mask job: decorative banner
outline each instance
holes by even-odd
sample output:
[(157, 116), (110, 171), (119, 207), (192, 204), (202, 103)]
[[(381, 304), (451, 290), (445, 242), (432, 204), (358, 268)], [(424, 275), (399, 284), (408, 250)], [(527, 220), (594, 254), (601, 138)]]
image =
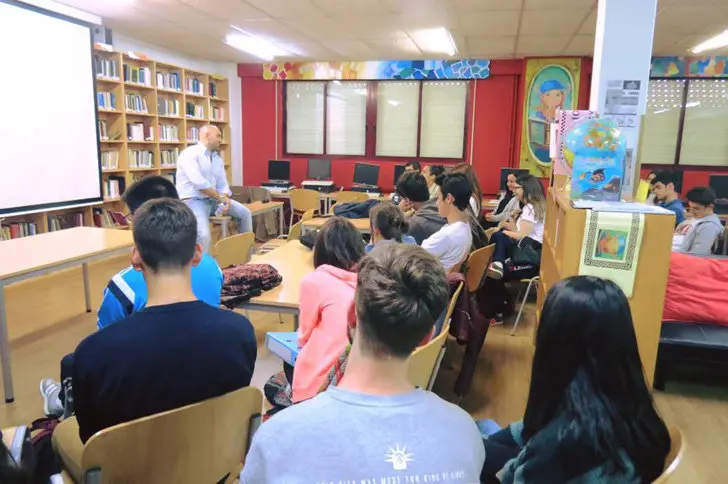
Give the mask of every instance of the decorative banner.
[(547, 178), (551, 176), (552, 162), (549, 151), (550, 137), (550, 124), (557, 121), (557, 110), (575, 109), (577, 105), (581, 59), (563, 59), (528, 59), (526, 63), (525, 84), (525, 98), (521, 141), (520, 168), (527, 169), (535, 176)]
[(691, 58), (689, 60), (689, 77), (728, 77), (727, 61), (728, 57), (724, 56), (715, 56), (713, 57)]
[(687, 74), (687, 60), (682, 57), (656, 57), (652, 59), (650, 78), (667, 77), (685, 77)]
[(656, 57), (652, 59), (650, 77), (654, 78), (658, 78), (662, 77), (671, 78), (694, 77), (699, 78), (716, 78), (728, 77), (728, 56), (707, 56), (705, 57)]
[(268, 80), (399, 80), (404, 79), (413, 80), (453, 80), (484, 79), (489, 77), (490, 60), (396, 60), (392, 61), (338, 62), (269, 63), (264, 64), (263, 79)]
[(578, 275), (589, 275), (611, 280), (619, 286), (628, 298), (633, 295), (634, 280), (637, 269), (644, 228), (644, 213), (626, 213), (602, 212), (587, 210), (585, 228)]

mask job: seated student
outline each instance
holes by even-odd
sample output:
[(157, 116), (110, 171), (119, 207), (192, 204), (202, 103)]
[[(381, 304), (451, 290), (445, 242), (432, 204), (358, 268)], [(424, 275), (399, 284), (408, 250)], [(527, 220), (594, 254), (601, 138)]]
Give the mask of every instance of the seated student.
[(404, 215), (400, 209), (395, 205), (389, 202), (382, 202), (370, 209), (371, 242), (365, 246), (365, 251), (368, 253), (374, 248), (379, 246), (397, 242), (411, 244), (416, 244), (415, 239), (409, 235), (405, 235), (408, 229), (408, 225)]
[[(589, 276), (574, 276), (558, 282), (547, 295), (537, 332), (529, 395), (523, 420), (484, 439), (486, 458), (482, 481), (504, 484), (540, 482), (567, 483), (651, 483), (661, 474), (670, 446), (670, 438), (666, 427), (656, 410), (644, 377), (628, 301), (621, 289), (613, 282)], [(492, 481), (496, 473), (500, 481)]]
[[(141, 271), (131, 265), (112, 277), (105, 289), (101, 305), (97, 314), (97, 328), (103, 329), (143, 309), (147, 303), (147, 284)], [(219, 307), (223, 281), (222, 272), (214, 258), (206, 252), (199, 261), (192, 265), (192, 286), (195, 296), (200, 300), (214, 307)], [(147, 201), (164, 197), (177, 199), (178, 195), (174, 183), (161, 176), (147, 176), (131, 185), (124, 193), (123, 198), (133, 217), (138, 208)], [(51, 379), (43, 379), (40, 385), (41, 393), (44, 399), (44, 410), (46, 415), (57, 416), (64, 414), (68, 386), (70, 386), (70, 377), (73, 360), (72, 354), (62, 358), (60, 375), (62, 384)], [(67, 405), (65, 416), (73, 414), (72, 405)]]
[(404, 213), (413, 208), (413, 214), (407, 219), (409, 227), (408, 233), (420, 244), (427, 238), (439, 230), (447, 223), (446, 219), (439, 215), (436, 200), (429, 200), (429, 192), (425, 178), (421, 174), (413, 172), (404, 172), (397, 182), (396, 191), (402, 198), (399, 207)]
[(481, 219), (482, 203), (483, 193), (476, 174), (472, 166), (468, 163), (459, 163), (453, 168), (452, 173), (461, 173), (466, 175), (471, 184), (472, 194), (469, 202), (469, 206), (472, 213), (479, 222)]
[(709, 255), (713, 245), (717, 239), (724, 231), (720, 218), (713, 212), (715, 204), (716, 198), (715, 192), (709, 187), (695, 187), (686, 194), (686, 198), (688, 202), (689, 210), (694, 219), (694, 221), (683, 239), (678, 251), (698, 255)]
[(441, 192), (438, 198), (437, 203), (439, 214), (447, 219), (447, 225), (443, 226), (440, 230), (422, 242), (422, 247), (440, 260), (447, 273), (465, 261), (471, 249), (473, 242), (473, 236), (469, 222), (473, 218), (469, 211), (469, 203), (472, 193), (471, 184), (466, 175), (459, 173), (452, 173), (440, 176), (437, 182), (440, 187)]
[(435, 475), (446, 481), (469, 483), (478, 481), (484, 458), (483, 445), (476, 426), (466, 412), (431, 393), (413, 387), (408, 378), (408, 358), (417, 345), (432, 329), (434, 317), (444, 310), (448, 301), (448, 288), (444, 271), (437, 260), (419, 247), (405, 244), (391, 244), (376, 249), (362, 259), (358, 267), (358, 284), (356, 292), (356, 326), (345, 374), (338, 384), (308, 401), (289, 408), (261, 426), (255, 435), (240, 478), (241, 483), (362, 482), (376, 476), (376, 482), (421, 482), (427, 476)]
[(649, 185), (649, 192), (645, 203), (650, 204), (656, 204), (654, 189), (654, 185), (652, 183), (656, 176), (657, 171), (652, 171), (647, 175), (646, 180)]
[[(146, 307), (117, 324), (95, 333), (83, 340), (75, 351), (73, 374), (75, 406), (79, 440), (84, 443), (96, 433), (108, 427), (222, 395), (249, 385), (256, 360), (256, 340), (253, 328), (247, 318), (235, 312), (213, 307), (197, 299), (192, 291), (191, 268), (202, 258), (202, 246), (196, 242), (197, 230), (195, 215), (182, 201), (165, 198), (147, 202), (135, 212), (133, 231), (134, 241), (131, 264), (145, 276), (149, 295)], [(78, 446), (78, 441), (59, 441), (58, 450), (68, 469), (79, 479), (80, 462), (69, 462), (69, 446)]]
[(662, 170), (657, 172), (650, 183), (658, 205), (675, 213), (676, 217), (676, 226), (682, 223), (685, 218), (683, 205), (675, 188), (675, 177), (674, 173), (666, 170)]
[(437, 178), (444, 173), (444, 167), (441, 165), (428, 165), (423, 168), (422, 173), (425, 178), (427, 182), (428, 187), (430, 196), (430, 200), (437, 199), (439, 192), (439, 187), (436, 182)]
[(500, 226), (509, 220), (520, 208), (520, 203), (518, 199), (514, 194), (514, 188), (517, 183), (517, 177), (515, 172), (510, 172), (507, 176), (507, 180), (506, 189), (499, 198), (497, 207), (494, 211), (485, 215), (486, 225), (492, 227)]
[(412, 172), (421, 173), (421, 166), (419, 162), (415, 161), (410, 161), (405, 164), (404, 168), (404, 172)]

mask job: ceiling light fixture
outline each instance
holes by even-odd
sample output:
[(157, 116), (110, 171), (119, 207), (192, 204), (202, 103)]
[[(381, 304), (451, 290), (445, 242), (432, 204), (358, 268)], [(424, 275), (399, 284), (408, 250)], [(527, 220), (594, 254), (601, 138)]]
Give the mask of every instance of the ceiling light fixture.
[(231, 27), (238, 32), (225, 36), (225, 43), (234, 48), (248, 53), (265, 61), (272, 61), (276, 57), (292, 55), (285, 50), (280, 48), (272, 43), (255, 36), (233, 25)]
[(728, 47), (728, 29), (719, 34), (701, 43), (695, 47), (690, 50), (696, 54), (711, 50)]
[(440, 54), (445, 54), (449, 56), (454, 56), (457, 52), (457, 47), (450, 32), (444, 27), (421, 30), (412, 33), (412, 38), (420, 50), (427, 53)]

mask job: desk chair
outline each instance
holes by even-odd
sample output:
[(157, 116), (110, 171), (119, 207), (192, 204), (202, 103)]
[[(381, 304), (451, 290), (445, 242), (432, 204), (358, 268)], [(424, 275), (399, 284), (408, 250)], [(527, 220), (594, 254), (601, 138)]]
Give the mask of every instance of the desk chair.
[(259, 424), (263, 399), (260, 391), (253, 387), (246, 387), (212, 399), (114, 426), (96, 433), (84, 446), (79, 439), (77, 420), (73, 417), (65, 420), (56, 427), (52, 436), (53, 446), (64, 464), (76, 481), (85, 484), (117, 484), (128, 483), (167, 484), (171, 482), (181, 484), (216, 483), (228, 475), (232, 481), (240, 470), (254, 433)]
[(293, 221), (296, 214), (300, 215), (311, 209), (317, 212), (320, 208), (320, 194), (318, 191), (307, 189), (294, 189), (289, 191), (290, 197), (291, 216), (290, 219), (289, 227), (293, 228)]
[(215, 257), (220, 267), (223, 268), (236, 264), (244, 264), (248, 262), (250, 254), (255, 242), (255, 235), (251, 232), (234, 235), (231, 237), (225, 238), (217, 242), (214, 247)]
[(686, 445), (681, 432), (677, 427), (667, 425), (671, 441), (670, 449), (665, 461), (665, 467), (663, 472), (652, 484), (664, 484), (668, 482), (680, 464), (684, 455)]
[(315, 213), (315, 209), (310, 209), (303, 213), (300, 219), (297, 223), (290, 227), (288, 235), (282, 235), (277, 238), (267, 242), (256, 251), (256, 255), (261, 255), (269, 252), (281, 246), (286, 242), (294, 240), (299, 240), (302, 232), (302, 226), (304, 221), (314, 218)]
[[(519, 311), (510, 334), (511, 336), (515, 335), (516, 330), (521, 317), (523, 309), (527, 300), (532, 286), (537, 290), (540, 279), (538, 275), (534, 277), (529, 279), (521, 279), (520, 282), (523, 283), (528, 283), (526, 290), (520, 305)], [(520, 299), (520, 293), (519, 296)]]
[(465, 274), (466, 280), (466, 286), (469, 293), (475, 292), (480, 288), (488, 265), (493, 256), (495, 248), (495, 244), (491, 244), (487, 246), (472, 252), (468, 257), (466, 264)]

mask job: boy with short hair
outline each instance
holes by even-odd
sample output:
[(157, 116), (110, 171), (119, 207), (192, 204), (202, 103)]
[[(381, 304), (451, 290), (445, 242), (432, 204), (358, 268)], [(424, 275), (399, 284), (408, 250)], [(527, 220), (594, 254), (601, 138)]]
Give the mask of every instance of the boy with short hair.
[(716, 198), (715, 192), (710, 187), (695, 187), (686, 194), (689, 209), (695, 220), (690, 229), (683, 239), (679, 251), (699, 255), (709, 255), (715, 241), (724, 230), (719, 217), (714, 214), (714, 210)]
[(429, 189), (425, 177), (418, 172), (410, 171), (405, 171), (397, 182), (396, 191), (402, 198), (399, 207), (406, 213), (413, 208), (414, 212), (407, 220), (409, 227), (408, 235), (412, 236), (419, 245), (426, 239), (442, 228), (448, 221), (438, 214), (437, 199), (430, 199)]
[(478, 482), (484, 459), (484, 451), (477, 427), (466, 412), (431, 393), (413, 387), (408, 378), (408, 357), (432, 329), (435, 316), (443, 312), (448, 302), (448, 288), (445, 273), (439, 262), (420, 247), (401, 243), (376, 248), (359, 262), (355, 305), (357, 322), (345, 373), (340, 384), (307, 401), (286, 409), (261, 426), (254, 438), (240, 478), (242, 483), (351, 482), (424, 482), (434, 475), (441, 481), (467, 483)]
[(667, 209), (675, 213), (676, 217), (676, 226), (683, 222), (685, 218), (683, 205), (676, 190), (675, 181), (675, 175), (671, 172), (666, 170), (662, 170), (655, 173), (655, 176), (650, 183), (654, 194), (659, 206)]

